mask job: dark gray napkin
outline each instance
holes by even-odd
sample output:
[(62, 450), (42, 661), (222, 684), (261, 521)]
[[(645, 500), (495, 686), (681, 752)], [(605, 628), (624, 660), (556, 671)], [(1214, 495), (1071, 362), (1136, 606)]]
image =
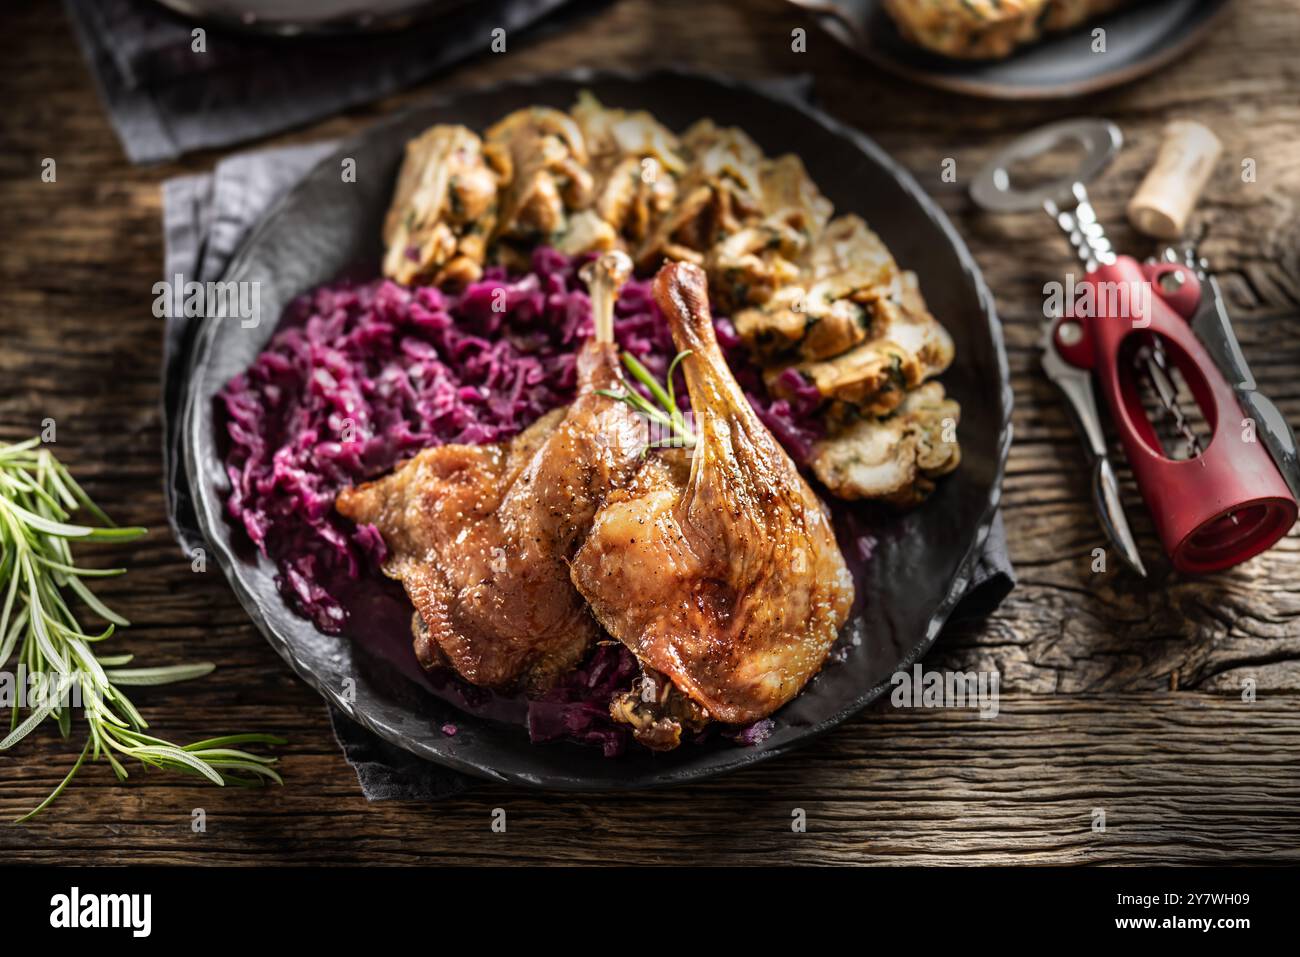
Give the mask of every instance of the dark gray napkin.
[(142, 163), (169, 160), (194, 150), (235, 144), (313, 121), (389, 94), (489, 48), (493, 28), (506, 30), (507, 50), (517, 35), (565, 6), (565, 21), (606, 0), (476, 0), (448, 14), (399, 31), (341, 36), (282, 38), (231, 31), (205, 25), (205, 52), (192, 51), (194, 23), (170, 12), (150, 0), (65, 0), (65, 6), (114, 127), (131, 162)]
[[(246, 234), (270, 205), (334, 147), (332, 141), (235, 155), (219, 163), (212, 174), (169, 179), (164, 185), (165, 277), (171, 281), (179, 273), (184, 279), (205, 282), (218, 279)], [(470, 787), (471, 778), (421, 759), (385, 742), (331, 707), (330, 718), (338, 741), (368, 799), (428, 800), (449, 796)], [(164, 466), (170, 522), (177, 539), (188, 554), (202, 542), (181, 460), (178, 418), (188, 377), (190, 346), (198, 323), (182, 316), (166, 318), (163, 378)], [(1000, 512), (995, 518), (983, 552), (953, 618), (987, 614), (1005, 598), (1015, 583)]]
[[(186, 281), (208, 282), (218, 280), (250, 229), (270, 206), (336, 145), (330, 141), (300, 146), (237, 154), (218, 163), (213, 173), (173, 178), (163, 183), (164, 277), (170, 283), (178, 274)], [(177, 540), (188, 553), (202, 543), (184, 471), (178, 428), (193, 341), (199, 323), (183, 316), (168, 316), (165, 321), (162, 388), (164, 441), (163, 457), (169, 520)]]
[(473, 786), (475, 779), (432, 762), (424, 760), (382, 739), (346, 716), (336, 708), (328, 707), (334, 733), (346, 759), (356, 773), (363, 795), (370, 801), (390, 800), (423, 801), (439, 800), (462, 792)]

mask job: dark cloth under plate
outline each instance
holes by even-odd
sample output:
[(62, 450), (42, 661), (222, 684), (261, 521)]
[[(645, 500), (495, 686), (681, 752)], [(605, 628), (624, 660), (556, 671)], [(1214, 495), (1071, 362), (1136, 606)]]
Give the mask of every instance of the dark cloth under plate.
[[(505, 29), (507, 46), (547, 17), (544, 29), (555, 28), (606, 0), (475, 0), (449, 13), (398, 31), (318, 37), (281, 38), (202, 25), (174, 14), (151, 0), (65, 0), (65, 7), (110, 118), (129, 159), (136, 164), (169, 160), (193, 151), (244, 142), (317, 120), (394, 92), (480, 53), (489, 53), (494, 28)], [(195, 26), (204, 26), (203, 52), (193, 51)]]
[[(236, 155), (217, 164), (214, 174), (176, 178), (164, 183), (165, 276), (204, 282), (218, 279), (245, 235), (272, 203), (334, 147), (332, 142)], [(471, 786), (473, 779), (411, 755), (392, 746), (332, 708), (329, 712), (337, 739), (368, 799), (431, 800), (455, 794)], [(194, 328), (199, 321), (180, 317), (166, 319), (163, 380), (166, 491), (172, 528), (187, 554), (201, 542), (180, 455), (177, 419), (185, 390)], [(1007, 596), (1015, 582), (1000, 514), (995, 518), (982, 555), (953, 618), (988, 614)]]

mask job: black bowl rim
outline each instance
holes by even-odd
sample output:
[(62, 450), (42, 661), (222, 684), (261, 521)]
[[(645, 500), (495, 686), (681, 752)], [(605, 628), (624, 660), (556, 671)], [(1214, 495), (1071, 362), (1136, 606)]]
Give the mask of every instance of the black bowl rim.
[[(1013, 396), (1003, 334), (993, 298), (970, 251), (945, 214), (921, 188), (911, 174), (865, 134), (837, 120), (777, 86), (765, 86), (711, 72), (667, 66), (647, 71), (598, 70), (590, 68), (525, 76), (448, 91), (376, 123), (343, 141), (304, 176), (329, 163), (333, 166), (357, 144), (381, 129), (402, 124), (414, 115), (466, 96), (549, 82), (589, 84), (605, 81), (648, 83), (661, 76), (713, 84), (761, 97), (784, 108), (794, 108), (835, 136), (847, 139), (895, 178), (927, 218), (948, 240), (966, 277), (970, 280), (987, 323), (998, 369), (1001, 412), (997, 460), (990, 491), (972, 539), (953, 576), (947, 594), (932, 613), (923, 637), (897, 667), (908, 669), (930, 649), (971, 580), (998, 509), (1012, 433)], [(565, 791), (623, 791), (682, 784), (701, 780), (776, 758), (822, 735), (861, 711), (888, 688), (888, 679), (866, 690), (829, 717), (782, 744), (764, 748), (736, 748), (733, 760), (711, 766), (670, 768), (650, 779), (600, 780), (565, 776), (539, 777), (482, 766), (427, 742), (412, 740), (367, 712), (361, 711), (322, 680), (297, 656), (292, 646), (271, 627), (262, 611), (261, 602), (236, 571), (237, 560), (218, 531), (224, 509), (205, 484), (198, 460), (201, 453), (196, 396), (199, 378), (192, 374), (183, 420), (188, 428), (184, 443), (187, 476), (193, 490), (199, 528), (245, 610), (261, 632), (294, 672), (334, 707), (381, 738), (417, 756), (481, 779)], [(262, 233), (301, 188), (299, 184), (275, 202), (249, 234), (223, 274), (223, 281), (239, 271)], [(207, 361), (217, 323), (208, 322), (200, 332), (191, 363), (191, 372)]]

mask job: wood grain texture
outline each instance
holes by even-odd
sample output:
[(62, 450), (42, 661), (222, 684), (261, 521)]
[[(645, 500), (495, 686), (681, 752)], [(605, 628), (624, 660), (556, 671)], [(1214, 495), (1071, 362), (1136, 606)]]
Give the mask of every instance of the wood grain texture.
[[(148, 169), (127, 165), (55, 2), (6, 3), (0, 35), (4, 108), (0, 117), (0, 439), (25, 438), (54, 417), (60, 455), (118, 520), (151, 526), (150, 537), (124, 550), (132, 573), (101, 588), (136, 624), (119, 644), (153, 663), (211, 658), (221, 669), (200, 683), (136, 696), (159, 732), (182, 739), (235, 728), (282, 732), (286, 787), (263, 791), (219, 790), (153, 773), (117, 787), (106, 767), (92, 767), (46, 816), (23, 828), (0, 827), (0, 850), (9, 861), (104, 863), (559, 863), (962, 863), (1298, 861), (1300, 851), (1300, 534), (1242, 568), (1193, 582), (1157, 563), (1145, 585), (1116, 570), (1093, 575), (1090, 550), (1104, 543), (1092, 514), (1079, 444), (1036, 360), (1043, 284), (1067, 268), (1067, 252), (1045, 216), (985, 217), (938, 179), (942, 160), (952, 156), (963, 181), (1005, 138), (1062, 115), (1105, 115), (1121, 123), (1129, 145), (1092, 193), (1120, 248), (1147, 251), (1123, 221), (1123, 205), (1154, 156), (1163, 122), (1182, 116), (1208, 123), (1226, 144), (1221, 174), (1211, 181), (1189, 231), (1220, 272), (1244, 349), (1263, 387), (1293, 423), (1300, 423), (1300, 67), (1300, 14), (1292, 0), (1239, 3), (1208, 43), (1162, 75), (1069, 104), (987, 104), (917, 88), (871, 70), (779, 0), (704, 4), (687, 0), (623, 0), (579, 20), (571, 31), (485, 57), (421, 88), (270, 141), (279, 144), (347, 134), (445, 84), (467, 84), (582, 64), (619, 67), (683, 63), (750, 77), (811, 72), (821, 105), (876, 138), (940, 198), (979, 260), (1005, 322), (1016, 404), (1004, 513), (1021, 586), (989, 621), (951, 627), (926, 661), (929, 668), (998, 669), (1004, 694), (998, 718), (982, 722), (971, 712), (894, 710), (886, 701), (792, 756), (721, 780), (652, 794), (550, 796), (487, 785), (441, 805), (366, 804), (331, 737), (323, 706), (259, 637), (216, 570), (193, 574), (166, 534), (159, 456), (158, 371), (161, 327), (148, 308), (161, 266), (160, 181), (212, 166), (215, 152)], [(0, 756), (0, 819), (30, 808), (59, 780), (74, 753), (47, 732)], [(1159, 552), (1153, 530), (1126, 475), (1125, 494), (1144, 556)], [(808, 53), (790, 52), (791, 30), (809, 29)], [(40, 182), (40, 161), (57, 159), (58, 182)], [(193, 808), (207, 810), (207, 833), (190, 832)], [(494, 807), (507, 810), (506, 834), (488, 828)], [(1230, 175), (1247, 158), (1255, 161), (1256, 182)], [(807, 811), (808, 833), (791, 832), (792, 809)], [(1253, 703), (1241, 700), (1247, 677), (1260, 691)], [(1093, 810), (1106, 811), (1106, 832), (1093, 831)]]

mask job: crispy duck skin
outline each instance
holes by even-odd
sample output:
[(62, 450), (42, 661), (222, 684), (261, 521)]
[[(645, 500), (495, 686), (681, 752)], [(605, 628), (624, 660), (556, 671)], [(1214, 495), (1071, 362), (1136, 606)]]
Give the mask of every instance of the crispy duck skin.
[(795, 696), (822, 666), (852, 603), (854, 588), (825, 508), (751, 408), (723, 359), (712, 328), (704, 271), (690, 263), (672, 263), (659, 270), (654, 283), (656, 300), (668, 319), (677, 349), (691, 351), (683, 364), (699, 438), (687, 466), (674, 456), (652, 456), (630, 487), (611, 492), (571, 565), (574, 583), (609, 634), (629, 647), (649, 672), (663, 674), (713, 720), (742, 724), (768, 715)]
[(389, 550), (384, 573), (402, 582), (420, 618), (414, 631), (416, 655), (426, 669), (447, 664), (473, 685), (540, 692), (578, 664), (600, 632), (570, 580), (569, 563), (607, 492), (629, 482), (641, 462), (646, 426), (626, 404), (596, 391), (624, 389), (618, 353), (610, 332), (614, 291), (593, 291), (594, 309), (609, 314), (597, 321), (598, 336), (584, 345), (578, 357), (579, 394), (567, 410), (543, 418), (511, 442), (485, 446), (447, 445), (426, 449), (386, 477), (340, 493), (335, 506), (346, 518), (376, 526)]

